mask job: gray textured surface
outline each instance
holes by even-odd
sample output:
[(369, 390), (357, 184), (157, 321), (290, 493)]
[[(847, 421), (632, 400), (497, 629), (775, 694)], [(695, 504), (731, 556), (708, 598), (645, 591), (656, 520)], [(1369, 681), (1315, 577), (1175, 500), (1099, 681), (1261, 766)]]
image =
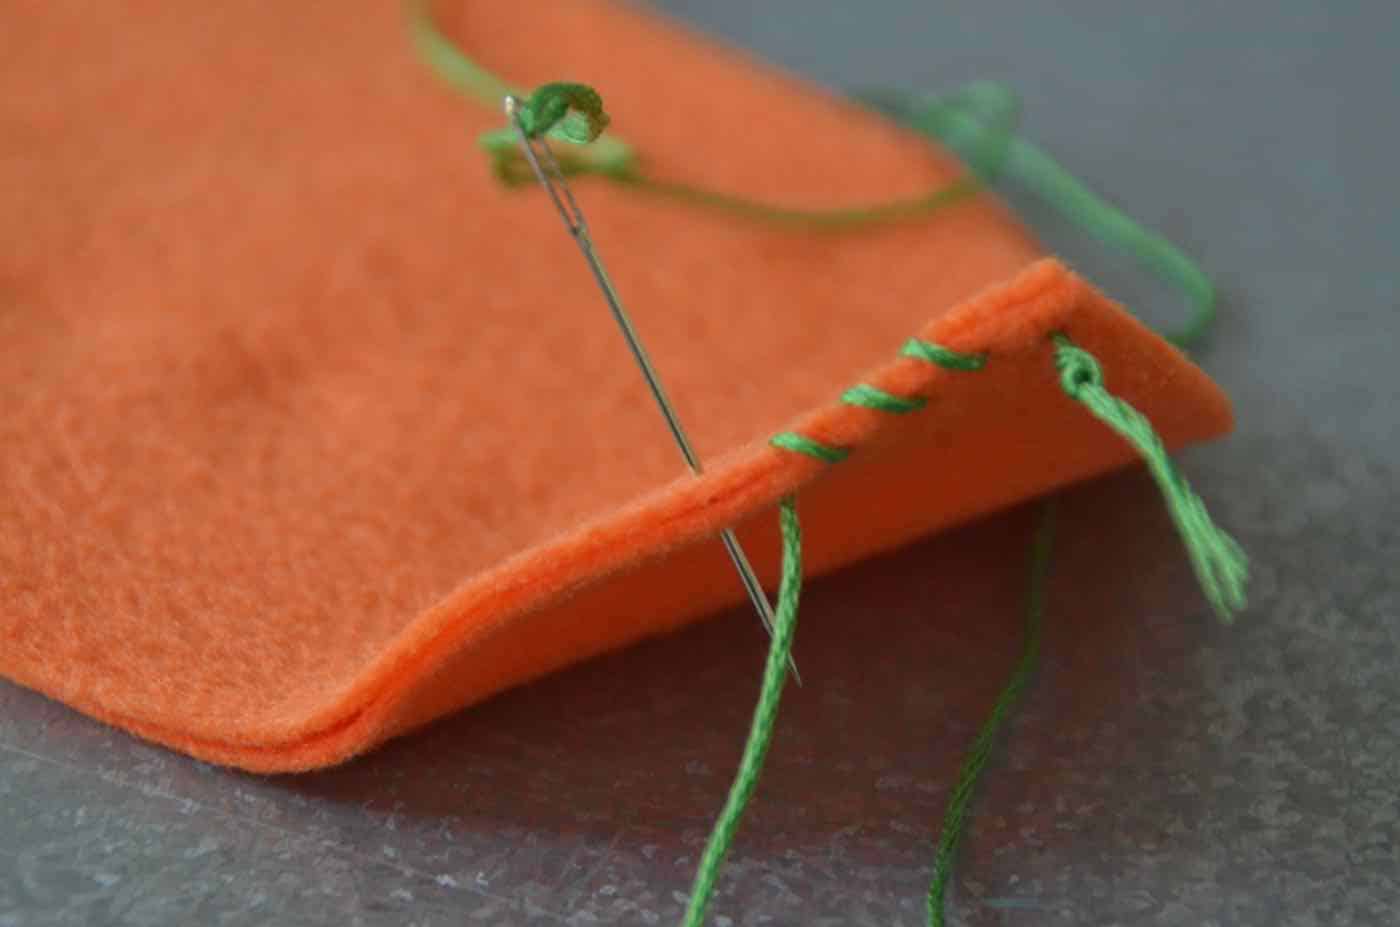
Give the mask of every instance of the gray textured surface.
[[(1079, 489), (1065, 497), (1042, 675), (980, 801), (954, 893), (954, 924), (1394, 924), (1400, 897), (1400, 535), (1396, 272), (1400, 189), (1393, 176), (1394, 16), (1391, 4), (1305, 4), (1170, 5), (977, 3), (946, 10), (915, 0), (812, 6), (800, 0), (666, 0), (661, 6), (834, 86), (877, 84), (940, 88), (973, 77), (1005, 78), (1026, 93), (1028, 132), (1110, 196), (1202, 257), (1227, 294), (1227, 316), (1202, 360), (1236, 396), (1242, 426), (1234, 438), (1186, 456), (1194, 483), (1257, 559), (1253, 607), (1236, 629), (1216, 627), (1201, 604), (1149, 483), (1130, 475)], [(261, 779), (212, 768), (137, 742), (25, 691), (0, 683), (0, 925), (675, 923), (700, 845), (736, 757), (762, 657), (749, 616), (741, 612), (515, 692), (343, 768), (300, 778)], [(789, 695), (767, 776), (714, 906), (716, 924), (918, 924), (937, 818), (955, 767), (1016, 649), (1028, 513), (1022, 510), (961, 530), (814, 584), (797, 647), (808, 686)], [(1030, 210), (1052, 246), (1151, 318), (1169, 318), (1171, 296)]]

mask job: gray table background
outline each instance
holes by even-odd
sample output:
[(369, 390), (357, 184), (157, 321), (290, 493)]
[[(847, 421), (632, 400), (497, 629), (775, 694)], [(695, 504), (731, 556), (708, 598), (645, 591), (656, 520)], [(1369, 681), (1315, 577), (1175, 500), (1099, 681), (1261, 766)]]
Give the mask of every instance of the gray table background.
[[(1217, 627), (1202, 604), (1153, 489), (1142, 475), (1122, 475), (1065, 494), (1042, 672), (981, 796), (953, 894), (953, 924), (1341, 925), (1394, 924), (1400, 904), (1400, 528), (1397, 342), (1396, 21), (1393, 3), (1069, 4), (665, 0), (655, 5), (829, 85), (943, 89), (972, 78), (1004, 78), (1025, 93), (1027, 132), (1105, 194), (1200, 257), (1225, 293), (1225, 318), (1201, 359), (1238, 401), (1239, 433), (1184, 457), (1192, 481), (1256, 559), (1252, 608), (1235, 629)], [(739, 612), (501, 697), (345, 767), (310, 776), (265, 779), (221, 770), (143, 744), (18, 688), (0, 683), (0, 925), (676, 923), (702, 842), (736, 760), (763, 654), (750, 616)], [(1029, 513), (1023, 509), (959, 530), (813, 584), (796, 648), (808, 685), (789, 692), (766, 776), (713, 906), (714, 924), (918, 924), (941, 807), (959, 760), (1017, 651)], [(1180, 312), (1173, 295), (1023, 203), (1050, 246), (1154, 321)]]

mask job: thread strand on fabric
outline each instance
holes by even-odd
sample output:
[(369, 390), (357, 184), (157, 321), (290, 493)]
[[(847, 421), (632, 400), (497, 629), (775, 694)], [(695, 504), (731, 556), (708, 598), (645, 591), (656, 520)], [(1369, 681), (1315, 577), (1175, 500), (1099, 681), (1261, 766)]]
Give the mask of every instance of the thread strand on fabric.
[[(922, 196), (865, 206), (827, 209), (805, 209), (767, 203), (732, 194), (650, 177), (642, 168), (635, 152), (626, 142), (609, 134), (588, 140), (592, 143), (561, 153), (558, 158), (563, 177), (591, 175), (654, 196), (663, 197), (747, 219), (812, 231), (838, 231), (925, 217), (983, 191), (985, 184), (977, 172)], [(411, 37), (424, 63), (446, 84), (495, 109), (507, 95), (526, 96), (467, 56), (440, 31), (432, 18), (428, 0), (407, 0), (406, 13)], [(533, 173), (521, 157), (510, 131), (495, 130), (485, 133), (478, 142), (490, 158), (492, 173), (507, 187), (519, 187), (533, 182)], [(989, 165), (1002, 161), (1016, 126), (1014, 120), (981, 125), (978, 143), (980, 162)], [(547, 116), (546, 108), (558, 106), (559, 94), (545, 85), (527, 97), (522, 117)], [(572, 84), (563, 87), (592, 89)]]
[[(559, 157), (564, 176), (592, 174), (642, 192), (721, 210), (735, 216), (813, 230), (854, 228), (925, 215), (977, 193), (985, 185), (1006, 177), (1030, 190), (1056, 211), (1105, 244), (1122, 251), (1185, 295), (1192, 312), (1184, 326), (1163, 332), (1163, 337), (1183, 348), (1197, 346), (1208, 334), (1218, 314), (1215, 285), (1199, 266), (1165, 238), (1149, 230), (1099, 196), (1045, 152), (1017, 135), (1021, 108), (1018, 95), (1004, 83), (981, 80), (942, 95), (885, 90), (855, 92), (853, 98), (957, 152), (975, 175), (914, 200), (845, 209), (817, 210), (793, 209), (648, 177), (639, 168), (635, 150), (610, 133)], [(431, 15), (430, 0), (405, 0), (410, 35), (423, 61), (443, 82), (494, 110), (506, 95), (521, 95), (515, 88), (468, 57), (439, 30)], [(529, 183), (531, 172), (506, 134), (490, 133), (481, 141), (491, 157), (493, 173), (508, 187)]]

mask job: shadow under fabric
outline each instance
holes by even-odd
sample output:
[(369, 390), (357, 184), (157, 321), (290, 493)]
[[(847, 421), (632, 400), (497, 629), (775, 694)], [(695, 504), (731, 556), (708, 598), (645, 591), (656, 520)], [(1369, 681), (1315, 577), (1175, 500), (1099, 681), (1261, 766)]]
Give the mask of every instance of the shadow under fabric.
[[(425, 70), (406, 39), (398, 2), (154, 4), (139, 17), (114, 7), (58, 0), (35, 6), (0, 38), (0, 211), (7, 217), (0, 267), (0, 672), (89, 714), (196, 757), (258, 771), (297, 771), (339, 762), (396, 735), (554, 669), (708, 615), (745, 597), (714, 533), (732, 524), (768, 584), (779, 572), (775, 501), (800, 488), (809, 576), (1135, 460), (1133, 450), (1058, 389), (1051, 334), (1062, 331), (1098, 357), (1114, 392), (1144, 412), (1170, 447), (1228, 431), (1230, 407), (1219, 389), (1178, 351), (1043, 252), (1001, 202), (983, 193), (918, 220), (823, 235), (749, 223), (595, 184), (583, 191), (595, 238), (708, 468), (699, 479), (687, 475), (574, 247), (533, 191), (504, 195), (470, 142), (502, 117), (464, 105)], [(636, 9), (598, 2), (533, 5), (446, 3), (442, 27), (493, 70), (524, 86), (571, 74), (607, 90), (609, 111), (656, 176), (796, 206), (859, 204), (920, 194), (963, 176), (958, 160), (888, 122)], [(856, 382), (929, 402), (899, 417), (836, 401)], [(898, 354), (910, 337), (988, 359), (977, 372), (951, 370)], [(853, 449), (838, 467), (769, 445), (784, 430)]]

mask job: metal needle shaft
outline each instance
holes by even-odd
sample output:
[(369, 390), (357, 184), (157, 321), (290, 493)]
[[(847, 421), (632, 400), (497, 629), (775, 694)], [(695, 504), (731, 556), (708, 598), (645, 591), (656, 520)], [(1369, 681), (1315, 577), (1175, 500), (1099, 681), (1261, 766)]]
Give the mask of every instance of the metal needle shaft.
[[(504, 102), (506, 112), (518, 136), (522, 151), (538, 181), (548, 194), (563, 222), (578, 246), (603, 295), (689, 469), (697, 475), (703, 472), (703, 468), (665, 391), (658, 374), (593, 247), (586, 220), (546, 141), (535, 142), (524, 129), (519, 113), (520, 100), (508, 95)], [(733, 530), (725, 527), (720, 536), (750, 599), (765, 629), (772, 635), (774, 618), (772, 606)], [(789, 665), (795, 681), (800, 681), (795, 665), (790, 658)]]

